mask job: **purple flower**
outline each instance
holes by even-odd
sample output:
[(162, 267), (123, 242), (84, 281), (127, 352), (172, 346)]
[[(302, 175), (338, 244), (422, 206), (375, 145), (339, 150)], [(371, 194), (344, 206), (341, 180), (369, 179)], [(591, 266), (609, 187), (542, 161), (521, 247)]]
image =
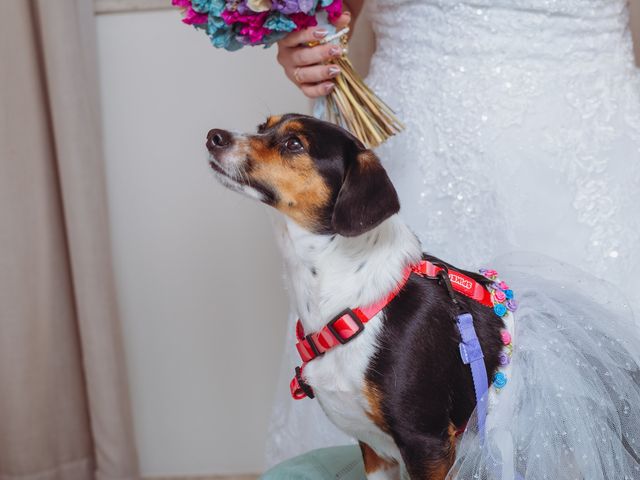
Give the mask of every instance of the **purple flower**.
[(305, 2), (305, 0), (300, 1), (296, 0), (272, 0), (272, 8), (286, 15), (296, 13), (302, 11), (299, 4)]
[(309, 13), (315, 6), (317, 0), (299, 0), (299, 10), (305, 13)]

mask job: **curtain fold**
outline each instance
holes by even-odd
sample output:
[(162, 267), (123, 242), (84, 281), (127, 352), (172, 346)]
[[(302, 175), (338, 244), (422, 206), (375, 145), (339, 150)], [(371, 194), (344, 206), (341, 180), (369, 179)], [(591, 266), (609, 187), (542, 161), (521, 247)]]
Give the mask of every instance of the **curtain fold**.
[(111, 263), (95, 55), (95, 22), (91, 0), (1, 0), (0, 5), (0, 480), (65, 479), (129, 480), (138, 477), (122, 342)]

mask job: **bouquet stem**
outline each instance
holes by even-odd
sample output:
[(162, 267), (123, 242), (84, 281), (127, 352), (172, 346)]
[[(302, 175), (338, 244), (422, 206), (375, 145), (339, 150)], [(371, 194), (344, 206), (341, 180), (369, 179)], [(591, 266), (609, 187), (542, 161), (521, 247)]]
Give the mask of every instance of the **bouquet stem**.
[(326, 98), (326, 106), (325, 111), (326, 119), (348, 130), (361, 140), (369, 148), (376, 147), (392, 136), (402, 131), (405, 127), (397, 118), (394, 113), (364, 82), (347, 57), (343, 55), (333, 62), (341, 68), (341, 73), (336, 79), (336, 86)]

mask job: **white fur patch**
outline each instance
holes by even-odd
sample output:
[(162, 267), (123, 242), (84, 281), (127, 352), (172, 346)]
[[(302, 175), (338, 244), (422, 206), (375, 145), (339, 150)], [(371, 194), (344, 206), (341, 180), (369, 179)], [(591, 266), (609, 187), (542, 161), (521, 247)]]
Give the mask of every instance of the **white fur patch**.
[[(307, 333), (317, 331), (344, 309), (370, 305), (384, 297), (397, 286), (402, 279), (406, 267), (421, 260), (421, 249), (418, 239), (395, 214), (372, 230), (355, 238), (312, 234), (287, 218), (281, 237), (282, 246), (297, 312)], [(399, 450), (390, 436), (378, 428), (369, 418), (370, 406), (363, 392), (365, 375), (371, 359), (377, 348), (377, 336), (383, 324), (383, 314), (379, 314), (368, 322), (363, 332), (347, 345), (335, 347), (323, 356), (308, 363), (305, 369), (305, 378), (314, 389), (317, 398), (326, 414), (334, 424), (353, 437), (366, 443), (381, 457), (401, 462)]]

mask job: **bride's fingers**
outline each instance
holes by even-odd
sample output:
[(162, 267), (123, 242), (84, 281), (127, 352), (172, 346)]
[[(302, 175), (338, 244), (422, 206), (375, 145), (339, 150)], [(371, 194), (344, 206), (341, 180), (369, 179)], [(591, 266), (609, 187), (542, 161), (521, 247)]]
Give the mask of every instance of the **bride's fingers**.
[(311, 27), (313, 28), (308, 28), (295, 32), (289, 34), (278, 42), (280, 46), (291, 48), (294, 47), (311, 42), (317, 42), (327, 36), (328, 30), (321, 27)]
[(325, 82), (318, 84), (304, 84), (300, 87), (303, 92), (307, 97), (311, 98), (315, 98), (327, 95), (332, 91), (335, 86), (335, 84), (331, 82)]
[(339, 56), (343, 54), (343, 49), (339, 45), (329, 44), (312, 47), (300, 47), (292, 50), (290, 58), (292, 66), (302, 66), (318, 64)]
[(350, 25), (351, 19), (351, 13), (347, 11), (346, 11), (341, 14), (341, 16), (333, 22), (333, 24), (338, 32), (339, 31), (346, 27)]
[(294, 68), (291, 72), (290, 77), (299, 84), (314, 84), (334, 78), (340, 73), (340, 68), (332, 64), (327, 65), (316, 65), (308, 67), (299, 68)]

